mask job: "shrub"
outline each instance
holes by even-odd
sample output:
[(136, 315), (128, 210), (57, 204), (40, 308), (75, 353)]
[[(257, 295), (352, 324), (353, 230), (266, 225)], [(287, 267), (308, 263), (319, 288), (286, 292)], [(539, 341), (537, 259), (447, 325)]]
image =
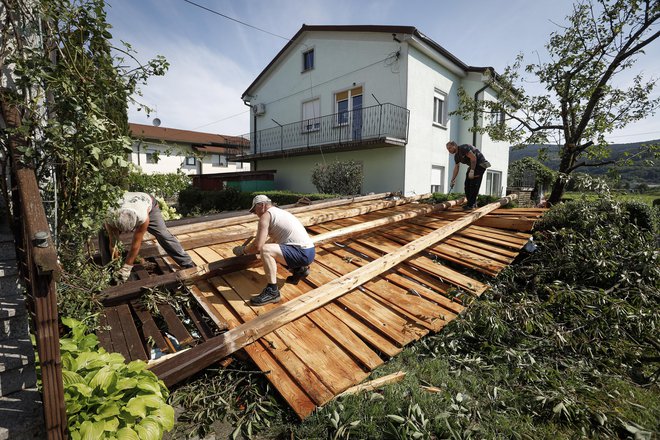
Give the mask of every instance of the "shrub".
[(341, 162), (337, 161), (329, 164), (316, 164), (312, 173), (312, 182), (319, 192), (330, 194), (352, 195), (359, 194), (361, 191), (363, 180), (362, 162), (352, 161)]
[(232, 188), (216, 191), (206, 191), (191, 187), (182, 191), (179, 195), (178, 208), (181, 214), (186, 216), (207, 214), (233, 210), (248, 209), (251, 207), (252, 200), (256, 194), (265, 194), (277, 205), (286, 205), (296, 203), (300, 198), (305, 197), (311, 200), (318, 200), (336, 197), (331, 194), (315, 194), (297, 193), (285, 191), (242, 192), (238, 189)]
[(87, 327), (80, 322), (69, 318), (63, 318), (63, 323), (71, 329), (71, 336), (60, 340), (66, 411), (68, 418), (68, 429), (73, 440), (86, 439), (124, 438), (129, 439), (161, 439), (164, 431), (170, 431), (174, 425), (174, 409), (166, 403), (169, 393), (162, 381), (146, 368), (146, 364), (141, 361), (134, 361), (126, 364), (122, 355), (117, 353), (108, 353), (102, 348), (98, 348), (98, 338), (93, 334), (87, 334)]
[(180, 172), (175, 173), (153, 174), (146, 174), (142, 172), (131, 172), (128, 177), (128, 185), (129, 191), (144, 192), (148, 193), (156, 197), (160, 197), (164, 199), (170, 199), (176, 196), (183, 190), (191, 186), (191, 178)]
[(655, 218), (652, 207), (645, 203), (633, 200), (623, 202), (623, 209), (627, 212), (629, 221), (639, 227), (640, 229), (648, 231), (656, 231)]

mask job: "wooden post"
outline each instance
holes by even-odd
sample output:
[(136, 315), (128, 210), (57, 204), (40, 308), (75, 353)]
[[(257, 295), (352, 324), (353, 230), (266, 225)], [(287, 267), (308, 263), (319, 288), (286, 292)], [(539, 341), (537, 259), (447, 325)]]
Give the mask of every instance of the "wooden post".
[[(28, 286), (33, 299), (36, 317), (34, 321), (37, 346), (42, 371), (44, 420), (48, 439), (66, 439), (67, 416), (65, 408), (60, 353), (56, 285), (60, 270), (57, 260), (57, 255), (50, 232), (34, 171), (22, 162), (19, 147), (26, 144), (26, 140), (13, 135), (9, 140), (9, 148), (12, 158), (12, 170), (15, 177), (23, 226), (23, 242), (28, 262), (27, 270), (29, 275)], [(21, 123), (19, 110), (15, 107), (11, 107), (2, 101), (2, 112), (8, 127), (19, 127)], [(45, 233), (44, 239), (37, 233)]]
[(472, 212), (461, 218), (407, 244), (396, 251), (373, 261), (351, 272), (260, 315), (256, 318), (232, 329), (227, 332), (193, 348), (181, 355), (174, 357), (155, 366), (152, 371), (169, 386), (174, 384), (209, 366), (269, 333), (294, 320), (333, 301), (400, 263), (469, 225), (493, 210), (505, 205), (516, 197), (509, 196)]

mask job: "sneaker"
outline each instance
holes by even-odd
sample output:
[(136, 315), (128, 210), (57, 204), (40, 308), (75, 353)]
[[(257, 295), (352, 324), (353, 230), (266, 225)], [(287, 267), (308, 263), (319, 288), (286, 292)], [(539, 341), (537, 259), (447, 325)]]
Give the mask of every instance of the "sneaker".
[(190, 263), (181, 265), (181, 268), (185, 269), (190, 268), (196, 267), (196, 265), (193, 261), (193, 263)]
[(474, 205), (464, 205), (462, 209), (465, 211), (469, 211), (475, 209)]
[(251, 303), (258, 306), (267, 304), (271, 303), (275, 303), (279, 302), (281, 298), (279, 290), (277, 287), (273, 288), (267, 285), (263, 290), (258, 296), (251, 298)]
[(302, 279), (306, 277), (310, 274), (310, 270), (308, 266), (304, 266), (299, 268), (294, 269), (291, 276), (287, 277), (286, 282), (290, 284), (296, 285)]

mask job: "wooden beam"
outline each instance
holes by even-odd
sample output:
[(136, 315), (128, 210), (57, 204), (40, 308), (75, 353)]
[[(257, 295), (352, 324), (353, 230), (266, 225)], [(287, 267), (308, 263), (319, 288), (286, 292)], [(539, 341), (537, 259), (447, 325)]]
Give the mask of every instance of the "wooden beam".
[[(394, 207), (413, 202), (423, 198), (428, 198), (429, 194), (404, 198), (393, 200), (382, 201), (364, 206), (360, 206), (344, 210), (338, 212), (313, 214), (306, 216), (299, 216), (299, 219), (304, 226), (310, 226), (325, 222), (366, 214), (375, 211)], [(242, 222), (248, 223), (245, 229), (239, 232), (221, 233), (223, 234), (211, 233), (196, 237), (182, 240), (180, 242), (183, 248), (187, 250), (203, 246), (211, 246), (217, 244), (230, 242), (245, 239), (256, 234), (257, 218), (254, 214), (250, 214), (242, 217)], [(144, 243), (140, 251), (140, 256), (144, 258), (156, 256), (166, 255), (163, 249), (156, 243)], [(207, 223), (204, 230), (216, 229), (220, 226), (213, 226)], [(308, 208), (314, 205), (309, 205), (300, 208)], [(457, 203), (453, 202), (449, 202), (452, 206)], [(291, 208), (289, 212), (294, 211)], [(314, 209), (319, 209), (318, 206)]]
[[(225, 265), (220, 265), (220, 261), (195, 268), (185, 269), (180, 271), (143, 280), (129, 282), (105, 290), (101, 295), (101, 301), (105, 304), (115, 303), (120, 300), (131, 299), (137, 297), (142, 289), (173, 285), (179, 282), (192, 282), (213, 277), (232, 270), (240, 270), (248, 267), (240, 267), (240, 263), (234, 258), (224, 259)], [(463, 199), (432, 205), (416, 206), (414, 211), (397, 214), (385, 218), (343, 228), (312, 237), (312, 241), (319, 243), (327, 242), (339, 238), (346, 238), (368, 230), (445, 209), (462, 203)], [(231, 241), (236, 241), (239, 234), (243, 238), (254, 235), (254, 231), (250, 230), (248, 232), (231, 235)]]
[(400, 263), (465, 227), (492, 211), (516, 198), (514, 194), (467, 214), (462, 218), (440, 228), (400, 248), (349, 273), (264, 313), (258, 317), (189, 350), (186, 354), (169, 359), (155, 366), (152, 370), (168, 387), (209, 366), (269, 333), (294, 320), (333, 301)]
[(398, 372), (385, 376), (360, 384), (347, 389), (335, 397), (344, 397), (344, 396), (356, 394), (360, 392), (374, 390), (390, 384), (397, 383), (401, 381), (406, 377), (406, 373), (402, 371), (398, 371)]

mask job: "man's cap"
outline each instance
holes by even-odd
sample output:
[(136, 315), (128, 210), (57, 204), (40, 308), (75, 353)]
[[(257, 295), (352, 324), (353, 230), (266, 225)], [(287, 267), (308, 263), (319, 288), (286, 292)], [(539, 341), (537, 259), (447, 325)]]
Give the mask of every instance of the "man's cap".
[(253, 198), (252, 205), (249, 211), (250, 212), (254, 212), (254, 210), (257, 204), (262, 203), (271, 203), (271, 200), (265, 195), (258, 195)]

